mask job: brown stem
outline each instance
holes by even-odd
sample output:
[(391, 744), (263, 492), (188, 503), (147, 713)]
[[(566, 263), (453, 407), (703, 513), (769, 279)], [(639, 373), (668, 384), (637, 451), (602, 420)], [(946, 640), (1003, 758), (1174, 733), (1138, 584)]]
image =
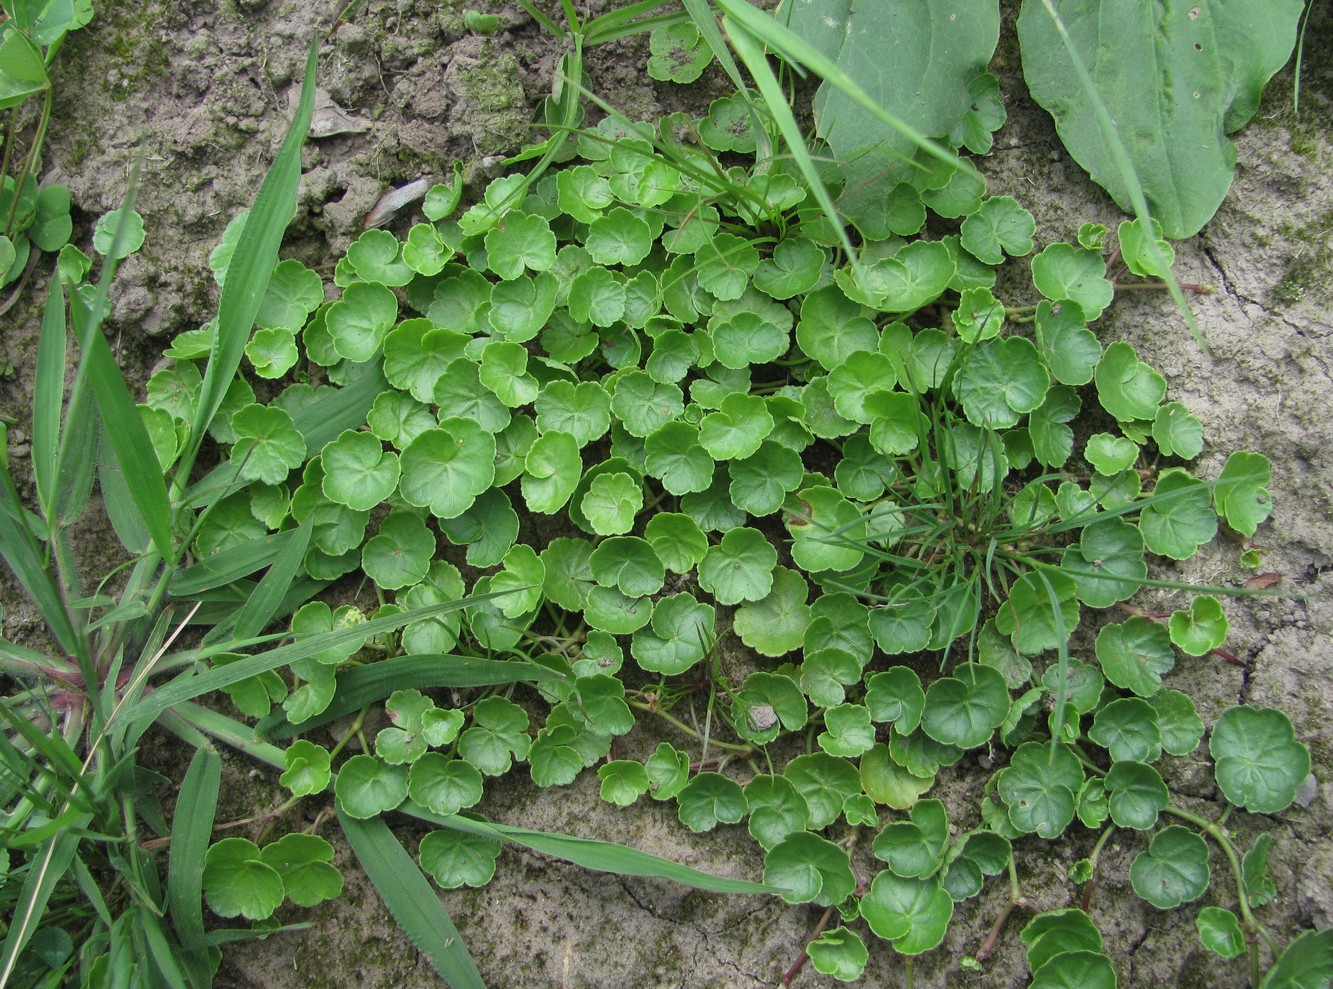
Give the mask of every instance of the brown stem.
[(809, 957), (808, 952), (809, 945), (819, 938), (830, 923), (836, 909), (832, 905), (827, 908), (816, 926), (812, 935), (801, 950), (797, 957), (780, 981), (781, 986), (790, 986), (798, 976)]
[(1015, 908), (1027, 908), (1027, 902), (1021, 898), (1013, 899), (1006, 905), (997, 918), (975, 956), (978, 962), (984, 962), (995, 950), (1004, 927), (1009, 917)]
[[(1148, 282), (1114, 283), (1114, 290), (1118, 292), (1130, 290), (1149, 290), (1162, 291), (1170, 288), (1165, 281), (1150, 281)], [(1179, 288), (1183, 291), (1201, 295), (1211, 295), (1215, 289), (1210, 285), (1199, 283), (1179, 283)]]

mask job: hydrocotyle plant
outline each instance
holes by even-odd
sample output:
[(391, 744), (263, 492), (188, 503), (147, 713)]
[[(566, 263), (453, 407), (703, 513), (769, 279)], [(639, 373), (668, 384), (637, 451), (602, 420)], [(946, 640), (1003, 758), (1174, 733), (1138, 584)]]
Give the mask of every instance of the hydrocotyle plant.
[[(309, 578), (326, 583), (358, 570), (374, 585), (368, 606), (345, 596), (297, 609), (291, 632), (327, 631), (339, 642), (282, 670), (274, 653), (259, 676), (219, 662), (192, 685), (225, 688), (273, 746), (217, 714), (195, 722), (273, 763), (295, 800), (329, 791), (364, 863), (382, 875), (405, 854), (379, 821), (396, 809), (442, 825), (420, 842), (419, 865), (445, 887), (487, 882), (505, 840), (567, 855), (579, 843), (486, 823), (471, 814), (491, 780), (523, 766), (539, 786), (563, 785), (595, 765), (607, 802), (670, 801), (691, 831), (744, 822), (764, 851), (766, 889), (842, 912), (808, 952), (819, 970), (856, 979), (866, 961), (865, 928), (909, 960), (941, 943), (955, 904), (1003, 872), (1022, 903), (1013, 842), (1054, 839), (1074, 827), (1146, 833), (1130, 878), (1141, 896), (1163, 910), (1197, 900), (1207, 888), (1209, 839), (1233, 867), (1235, 910), (1211, 905), (1199, 918), (1204, 944), (1226, 956), (1240, 942), (1259, 971), (1265, 842), (1244, 857), (1219, 822), (1173, 798), (1156, 763), (1196, 751), (1206, 725), (1169, 677), (1180, 658), (1219, 655), (1227, 630), (1218, 587), (1164, 613), (1129, 603), (1141, 589), (1198, 590), (1149, 575), (1148, 562), (1187, 560), (1224, 525), (1245, 539), (1270, 515), (1269, 464), (1260, 453), (1234, 452), (1217, 477), (1196, 477), (1185, 465), (1202, 450), (1202, 427), (1127, 342), (1102, 340), (1091, 327), (1126, 281), (1164, 275), (1162, 230), (1137, 220), (1037, 248), (1033, 216), (964, 167), (917, 167), (849, 257), (795, 159), (745, 158), (783, 138), (764, 103), (730, 96), (699, 120), (678, 114), (652, 125), (609, 118), (576, 138), (579, 161), (538, 179), (505, 175), (459, 214), (459, 187), (437, 186), (406, 236), (368, 230), (335, 266), (339, 298), (325, 303), (318, 276), (291, 259), (278, 265), (246, 352), (253, 376), (296, 379), (265, 404), (241, 374), (218, 434), (231, 458), (183, 494), (210, 511), (199, 523), (197, 576), (284, 551)], [(1283, 713), (1239, 705), (1217, 719), (1208, 746), (1226, 806), (1265, 814), (1291, 805), (1310, 760)], [(223, 915), (266, 916), (282, 898), (268, 850), (228, 840), (210, 852), (205, 893)], [(1023, 932), (1039, 985), (1085, 969), (1115, 980), (1094, 926), (1078, 911), (1036, 918)], [(955, 835), (931, 787), (966, 752), (986, 746), (1003, 762), (983, 791), (978, 828)], [(178, 337), (149, 389), (148, 413), (185, 423), (211, 328)], [(365, 425), (335, 431), (322, 424), (328, 409), (362, 409)], [(408, 620), (405, 611), (471, 595), (460, 612)], [(1290, 955), (1275, 945), (1270, 985), (1289, 985)], [(213, 256), (218, 279), (231, 280), (232, 233)], [(851, 852), (867, 846), (879, 871), (859, 880)], [(958, 147), (1000, 121), (984, 113), (959, 133)], [(999, 291), (996, 269), (1023, 264), (1028, 278)], [(331, 748), (310, 732), (352, 715)], [(455, 946), (450, 978), (478, 978)], [(1310, 935), (1287, 949), (1307, 958), (1325, 949)]]

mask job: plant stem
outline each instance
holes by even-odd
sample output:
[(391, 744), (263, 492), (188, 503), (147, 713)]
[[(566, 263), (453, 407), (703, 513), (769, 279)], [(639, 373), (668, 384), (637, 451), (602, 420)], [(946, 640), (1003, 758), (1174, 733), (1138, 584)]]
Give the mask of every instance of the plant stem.
[(1085, 887), (1080, 906), (1084, 911), (1088, 911), (1093, 891), (1095, 887), (1095, 874), (1099, 856), (1108, 840), (1116, 828), (1114, 824), (1108, 826), (1099, 837), (1089, 857), (1091, 873)]
[(48, 87), (45, 94), (45, 98), (37, 132), (24, 162), (23, 167), (16, 180), (13, 199), (4, 227), (7, 236), (11, 233), (20, 201), (22, 188), (34, 165), (43, 143), (51, 113), (52, 101), (52, 89)]
[(796, 979), (809, 957), (808, 950), (810, 944), (819, 939), (830, 923), (834, 914), (835, 907), (830, 905), (822, 915), (811, 936), (803, 947), (795, 960), (779, 981), (781, 986), (790, 986)]
[(914, 956), (907, 955), (903, 957), (905, 979), (904, 983), (905, 989), (913, 989), (914, 985), (914, 964), (915, 960)]
[(1010, 883), (1010, 902), (1004, 907), (992, 926), (986, 938), (979, 948), (975, 956), (978, 962), (984, 962), (994, 951), (998, 944), (999, 938), (1014, 908), (1027, 908), (1027, 903), (1020, 894), (1014, 857), (1011, 849), (1008, 861), (1008, 868)]
[[(703, 741), (703, 737), (698, 731), (661, 709), (642, 702), (629, 702), (632, 708), (657, 715), (681, 731), (699, 741)], [(753, 745), (722, 742), (714, 738), (709, 738), (708, 745), (741, 754), (747, 755), (757, 751)]]

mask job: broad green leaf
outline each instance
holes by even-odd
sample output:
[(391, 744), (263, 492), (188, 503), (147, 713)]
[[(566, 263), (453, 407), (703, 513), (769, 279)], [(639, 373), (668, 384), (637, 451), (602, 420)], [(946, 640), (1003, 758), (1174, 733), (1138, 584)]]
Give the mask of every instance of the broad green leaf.
[(860, 758), (860, 780), (866, 794), (876, 803), (903, 811), (913, 806), (920, 796), (934, 787), (935, 779), (933, 772), (923, 777), (915, 775), (892, 759), (889, 745), (879, 743)]
[(1147, 849), (1136, 856), (1131, 865), (1130, 876), (1133, 887), (1138, 894), (1158, 909), (1169, 910), (1196, 899), (1206, 890), (1210, 877), (1207, 842), (1185, 826), (1171, 825), (1154, 835)]
[(1156, 824), (1159, 812), (1170, 803), (1170, 794), (1156, 769), (1142, 762), (1121, 761), (1115, 763), (1106, 774), (1105, 786), (1109, 796), (1109, 810), (1111, 818), (1117, 826), (1147, 831)]
[(421, 840), (418, 850), (421, 867), (442, 887), (448, 889), (464, 886), (480, 887), (486, 885), (494, 875), (497, 860), (502, 849), (501, 842), (447, 828), (427, 833)]
[(342, 810), (353, 818), (364, 820), (397, 807), (406, 798), (408, 790), (408, 770), (401, 766), (392, 766), (373, 756), (363, 754), (354, 756), (341, 766), (335, 784), (335, 792)]
[(324, 474), (322, 489), (326, 497), (333, 501), (358, 511), (370, 510), (387, 499), (397, 487), (399, 478), (399, 458), (394, 452), (385, 452), (379, 438), (369, 433), (347, 430), (335, 441), (325, 446), (321, 453)]
[(588, 522), (593, 532), (598, 535), (616, 535), (628, 532), (633, 528), (635, 518), (643, 506), (643, 488), (631, 475), (621, 472), (602, 473), (593, 478), (579, 501), (579, 509)]
[(1065, 572), (1075, 581), (1077, 598), (1091, 607), (1108, 608), (1132, 596), (1148, 576), (1144, 558), (1144, 542), (1138, 528), (1120, 518), (1108, 518), (1084, 527), (1077, 547), (1068, 547), (1060, 561)]
[(1221, 8), (1182, 5), (1147, 7), (1128, 1), (1094, 9), (1066, 0), (1052, 4), (1065, 26), (1059, 27), (1041, 3), (1026, 3), (1018, 20), (1024, 75), (1035, 100), (1053, 114), (1061, 139), (1074, 158), (1127, 211), (1132, 196), (1092, 101), (1079, 79), (1062, 32), (1077, 51), (1101, 101), (1123, 138), (1123, 150), (1167, 237), (1190, 238), (1213, 216), (1229, 188), (1236, 150), (1226, 135), (1240, 128), (1255, 113), (1263, 84), (1287, 62), (1303, 7), (1299, 0)]
[(559, 430), (574, 437), (580, 448), (604, 435), (610, 427), (610, 399), (602, 385), (595, 381), (584, 381), (577, 384), (560, 378), (543, 386), (535, 402), (537, 428), (543, 433)]
[(1066, 300), (1054, 302), (1043, 300), (1037, 306), (1034, 323), (1036, 343), (1054, 378), (1064, 385), (1084, 385), (1091, 381), (1102, 352), (1100, 344), (1095, 335), (1087, 328), (1083, 309), (1077, 302)]
[(711, 605), (700, 603), (689, 592), (680, 592), (662, 599), (652, 608), (651, 629), (641, 628), (635, 632), (631, 645), (631, 652), (642, 669), (667, 675), (678, 675), (689, 669), (708, 654), (715, 639), (715, 610)]
[[(849, 0), (840, 0), (831, 4), (785, 4), (779, 17), (819, 55), (863, 90), (856, 99), (842, 86), (826, 80), (817, 93), (814, 104), (817, 132), (828, 143), (837, 161), (845, 162), (847, 188), (852, 191), (839, 206), (853, 221), (913, 171), (911, 158), (924, 136), (945, 137), (966, 118), (973, 102), (968, 83), (987, 66), (999, 35), (998, 9), (984, 2), (969, 2), (949, 11), (924, 3), (856, 5)], [(861, 99), (881, 109), (874, 114)]]
[(795, 731), (805, 726), (808, 718), (807, 702), (792, 676), (758, 671), (749, 675), (736, 695), (738, 717), (743, 717), (744, 721), (736, 726), (744, 738), (763, 744), (776, 738), (782, 729)]
[(690, 760), (688, 755), (676, 749), (668, 743), (661, 742), (644, 764), (650, 781), (649, 790), (654, 800), (665, 800), (674, 798), (684, 786), (689, 778)]
[(1114, 989), (1118, 986), (1115, 970), (1107, 956), (1099, 952), (1087, 951), (1069, 951), (1057, 954), (1036, 973), (1028, 989)]
[(997, 791), (1007, 807), (1010, 823), (1024, 833), (1036, 832), (1042, 838), (1055, 838), (1073, 820), (1075, 808), (1075, 792), (1082, 787), (1084, 778), (1082, 767), (1071, 751), (1062, 745), (1026, 742), (1016, 750), (1008, 766), (996, 776)]
[(850, 761), (820, 752), (795, 757), (786, 767), (784, 775), (796, 788), (806, 802), (809, 812), (809, 829), (818, 830), (828, 826), (841, 814), (845, 800), (861, 790), (861, 779), (856, 767)]
[(525, 458), (525, 471), (522, 477), (522, 493), (527, 506), (531, 511), (552, 515), (566, 504), (579, 483), (582, 466), (578, 442), (571, 434), (560, 431), (552, 431), (543, 434), (534, 441)]
[(1077, 586), (1072, 578), (1057, 570), (1044, 569), (1026, 574), (1013, 584), (1008, 600), (1001, 607), (996, 619), (998, 629), (1010, 636), (1016, 649), (1025, 654), (1032, 655), (1050, 649), (1057, 649), (1065, 645), (1068, 636), (1079, 622), (1079, 609), (1076, 597)]
[(802, 832), (809, 822), (809, 811), (805, 800), (790, 781), (779, 775), (757, 775), (744, 787), (749, 819), (747, 827), (751, 835), (767, 850), (771, 850), (791, 834)]
[(487, 262), (491, 270), (502, 279), (511, 280), (520, 277), (525, 270), (542, 271), (554, 265), (556, 256), (556, 238), (545, 218), (511, 210), (485, 234)]
[(812, 966), (819, 972), (845, 982), (855, 981), (861, 977), (868, 958), (868, 952), (860, 936), (853, 930), (842, 926), (826, 930), (806, 947)]
[(1207, 486), (1181, 468), (1169, 468), (1158, 476), (1151, 503), (1144, 506), (1140, 514), (1139, 526), (1147, 549), (1176, 560), (1187, 559), (1216, 533), (1217, 519), (1211, 507)]
[(1333, 933), (1329, 929), (1305, 931), (1288, 944), (1266, 975), (1260, 989), (1324, 989), (1333, 978)]
[[(1227, 909), (1211, 906), (1202, 909), (1196, 919), (1196, 927), (1201, 943), (1214, 953), (1224, 958), (1236, 958), (1245, 951), (1245, 939), (1236, 915)], [(1333, 972), (1333, 964), (1329, 967)]]
[(1088, 321), (1096, 320), (1110, 303), (1114, 295), (1113, 286), (1107, 278), (1104, 261), (1099, 254), (1064, 243), (1050, 244), (1032, 260), (1032, 277), (1034, 285), (1044, 297), (1054, 303), (1069, 301), (1076, 303)]
[(698, 568), (700, 586), (716, 597), (719, 603), (733, 605), (746, 601), (759, 601), (768, 595), (773, 586), (773, 573), (778, 554), (771, 543), (759, 530), (742, 527), (727, 531), (718, 544), (709, 548)]
[(1011, 196), (988, 197), (980, 207), (963, 221), (961, 228), (961, 245), (980, 260), (991, 265), (1003, 264), (1006, 255), (1017, 257), (1025, 256), (1033, 250), (1033, 236), (1036, 227), (1034, 217)]
[(965, 663), (956, 668), (950, 676), (936, 680), (926, 692), (920, 727), (932, 738), (940, 742), (966, 749), (984, 744), (1009, 713), (1010, 699), (1004, 679), (996, 670), (979, 664)]
[(497, 340), (486, 344), (482, 350), (478, 376), (480, 383), (492, 392), (510, 409), (528, 405), (538, 397), (539, 386), (537, 380), (527, 371), (528, 353), (522, 345), (508, 340)]
[(774, 427), (774, 421), (762, 397), (736, 393), (725, 396), (719, 409), (706, 415), (700, 423), (699, 444), (716, 460), (742, 460), (754, 455)]
[(874, 933), (891, 941), (895, 950), (909, 956), (923, 953), (937, 946), (943, 939), (953, 912), (953, 900), (935, 879), (900, 878), (888, 870), (883, 870), (874, 877), (870, 889), (861, 902), (861, 913)]
[(692, 831), (698, 833), (711, 830), (720, 823), (734, 824), (742, 820), (747, 811), (747, 804), (742, 788), (734, 781), (716, 772), (703, 772), (694, 776), (676, 795), (679, 819)]
[(1268, 518), (1272, 510), (1272, 500), (1267, 488), (1271, 481), (1271, 466), (1268, 458), (1261, 454), (1247, 451), (1236, 451), (1229, 456), (1213, 488), (1213, 496), (1219, 514), (1225, 517), (1228, 525), (1243, 536), (1252, 537), (1259, 524)]
[(862, 705), (850, 704), (839, 704), (825, 709), (825, 731), (819, 734), (816, 740), (822, 750), (832, 755), (853, 758), (862, 754), (874, 745), (875, 732), (868, 709)]
[(502, 697), (494, 696), (480, 700), (473, 711), (471, 726), (459, 736), (458, 751), (460, 756), (487, 776), (498, 776), (508, 772), (513, 760), (526, 758), (530, 745), (528, 733), (529, 717), (522, 708)]
[(1101, 953), (1103, 946), (1102, 935), (1088, 915), (1079, 908), (1065, 908), (1045, 912), (1033, 917), (1024, 928), (1020, 936), (1026, 947), (1028, 967), (1036, 974), (1058, 955), (1075, 952)]
[(391, 232), (378, 229), (365, 230), (347, 249), (346, 262), (364, 282), (394, 287), (407, 285), (413, 278), (416, 272), (402, 260), (402, 246)]
[(629, 806), (650, 789), (650, 778), (643, 764), (630, 760), (614, 760), (599, 767), (600, 793), (602, 799), (617, 806)]
[(262, 920), (272, 915), (286, 896), (282, 878), (277, 870), (265, 862), (259, 848), (250, 839), (235, 837), (221, 839), (209, 847), (203, 868), (203, 891), (210, 908), (221, 917), (243, 916), (250, 920)]
[(275, 485), (283, 483), (291, 472), (302, 464), (306, 457), (306, 442), (296, 427), (291, 416), (281, 408), (252, 404), (237, 411), (233, 417), (233, 427), (239, 437), (232, 450), (232, 463), (236, 464), (241, 478)]
[(435, 537), (416, 513), (409, 511), (398, 511), (391, 514), (383, 520), (376, 535), (366, 542), (362, 554), (362, 566), (366, 573), (380, 587), (387, 590), (395, 590), (415, 584), (425, 577), (436, 550)]
[(961, 402), (968, 419), (975, 425), (989, 429), (1001, 429), (1016, 425), (1021, 415), (1036, 410), (1044, 401), (1049, 385), (1049, 378), (1032, 343), (1022, 338), (1011, 337), (982, 341), (967, 358), (954, 379), (954, 391)]
[(1128, 422), (1138, 419), (1152, 420), (1165, 394), (1166, 380), (1149, 365), (1139, 360), (1132, 345), (1121, 340), (1109, 345), (1095, 369), (1095, 381), (1099, 399), (1103, 407), (1119, 421)]
[(1162, 455), (1175, 456), (1188, 460), (1197, 456), (1203, 450), (1203, 434), (1201, 422), (1179, 402), (1168, 402), (1158, 408), (1152, 426), (1152, 435)]
[(1162, 690), (1149, 699), (1156, 713), (1164, 751), (1179, 756), (1190, 754), (1196, 749), (1203, 736), (1204, 725), (1189, 695), (1173, 690)]
[(542, 588), (545, 578), (545, 568), (537, 554), (528, 544), (521, 543), (512, 547), (503, 557), (504, 568), (491, 579), (490, 592), (502, 595), (493, 603), (506, 618), (516, 619), (537, 608), (542, 600)]
[[(326, 323), (333, 345), (339, 356), (358, 363), (370, 361), (379, 350), (397, 317), (399, 304), (392, 291), (383, 284), (368, 281), (355, 283), (345, 288), (341, 299), (327, 310)], [(383, 231), (367, 231), (374, 234)]]
[(1168, 625), (1171, 642), (1188, 655), (1202, 656), (1219, 647), (1225, 642), (1228, 629), (1227, 619), (1219, 601), (1211, 595), (1199, 595), (1192, 600), (1188, 610), (1178, 610), (1172, 613)]
[[(664, 566), (648, 542), (643, 538), (631, 536), (615, 536), (604, 540), (591, 552), (589, 563), (592, 575), (599, 585), (617, 588), (628, 597), (639, 597), (655, 593), (661, 589), (665, 572)], [(601, 475), (613, 477), (618, 475)]]
[(416, 437), (404, 450), (400, 459), (401, 471), (400, 492), (409, 504), (429, 508), (438, 518), (447, 519), (461, 515), (493, 481), (496, 446), (494, 436), (471, 420), (460, 418), (445, 418), (438, 428), (427, 430)]
[(856, 885), (848, 852), (826, 839), (806, 831), (797, 831), (784, 838), (765, 854), (764, 878), (765, 884), (785, 889), (781, 896), (788, 903), (814, 902), (818, 905), (829, 906), (840, 903), (851, 895)]
[(784, 655), (802, 645), (810, 620), (810, 609), (806, 603), (809, 592), (808, 585), (800, 573), (779, 566), (774, 569), (772, 588), (769, 594), (761, 600), (743, 605), (737, 609), (733, 621), (733, 629), (745, 644), (763, 655), (773, 657)]
[(1113, 761), (1153, 762), (1161, 755), (1161, 737), (1154, 708), (1144, 699), (1133, 697), (1114, 700), (1100, 708), (1095, 715), (1092, 727), (1088, 731), (1088, 739), (1107, 749)]
[(679, 495), (707, 490), (711, 483), (715, 468), (714, 460), (700, 444), (698, 428), (686, 422), (674, 421), (665, 423), (645, 439), (646, 469), (649, 474), (660, 479), (664, 488), (671, 494)]
[(1097, 658), (1106, 679), (1116, 686), (1129, 690), (1141, 697), (1149, 698), (1157, 694), (1161, 686), (1161, 676), (1174, 669), (1175, 660), (1168, 631), (1159, 623), (1135, 615), (1123, 623), (1105, 625), (1098, 634), (1095, 647)]
[(1275, 813), (1288, 807), (1295, 798), (1297, 789), (1310, 771), (1310, 752), (1305, 745), (1296, 740), (1290, 719), (1280, 711), (1241, 705), (1227, 710), (1218, 720), (1209, 741), (1209, 751), (1214, 760), (1217, 781), (1228, 800), (1254, 813)]
[(343, 889), (343, 878), (337, 868), (331, 864), (335, 848), (325, 839), (317, 835), (293, 832), (262, 848), (261, 856), (265, 864), (277, 871), (283, 882), (287, 896), (296, 906), (311, 907), (325, 900), (336, 898)]

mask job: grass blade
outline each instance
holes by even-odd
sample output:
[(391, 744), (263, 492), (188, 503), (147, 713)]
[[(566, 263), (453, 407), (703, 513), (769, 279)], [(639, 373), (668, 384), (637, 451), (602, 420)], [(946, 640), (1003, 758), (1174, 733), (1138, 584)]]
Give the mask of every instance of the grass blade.
[(64, 399), (64, 381), (67, 353), (67, 333), (64, 295), (60, 280), (57, 274), (52, 279), (43, 314), (35, 372), (31, 459), (41, 509), (47, 519), (54, 518), (58, 470), (60, 425)]
[(107, 424), (106, 433), (121, 469), (128, 492), (149, 533), (156, 552), (167, 560), (172, 556), (171, 511), (159, 461), (138, 411), (100, 327), (100, 306), (89, 311), (76, 295), (71, 300), (76, 334), (79, 338), (88, 381), (92, 388), (103, 422)]
[(487, 838), (512, 843), (565, 860), (588, 869), (622, 875), (665, 879), (702, 890), (733, 894), (776, 894), (781, 891), (775, 887), (717, 876), (617, 843), (484, 822), (460, 816), (441, 817), (425, 810), (409, 800), (400, 807), (401, 811), (435, 824)]
[(27, 593), (33, 600), (62, 648), (71, 656), (83, 656), (87, 654), (86, 644), (76, 632), (61, 594), (51, 574), (44, 564), (42, 555), (6, 465), (0, 465), (0, 552)]
[(202, 902), (202, 879), (205, 856), (211, 837), (220, 786), (221, 760), (216, 749), (206, 746), (197, 749), (180, 788), (172, 820), (172, 838), (169, 855), (167, 905), (181, 943), (186, 946), (201, 945), (205, 936)]
[(278, 556), (241, 610), (232, 629), (232, 635), (237, 638), (248, 638), (259, 634), (278, 612), (287, 592), (302, 566), (309, 545), (313, 525), (306, 524), (299, 527)]
[(447, 655), (414, 655), (394, 658), (346, 670), (338, 674), (334, 699), (322, 713), (298, 724), (290, 723), (285, 710), (277, 708), (255, 726), (258, 735), (274, 740), (288, 738), (320, 726), (384, 698), (398, 689), (439, 687), (466, 688), (565, 679), (557, 671), (529, 663)]
[(9, 924), (8, 932), (0, 952), (0, 989), (8, 985), (20, 954), (37, 929), (56, 885), (69, 869), (82, 837), (83, 829), (93, 817), (85, 812), (69, 828), (54, 836), (33, 859)]
[(848, 236), (842, 219), (830, 195), (806, 146), (804, 135), (787, 102), (776, 77), (768, 64), (764, 53), (746, 28), (728, 18), (723, 21), (733, 46), (749, 71), (801, 173), (839, 239), (841, 246), (854, 270), (860, 271), (860, 262)]
[(277, 260), (278, 251), (293, 210), (300, 177), (301, 151), (312, 117), (319, 44), (312, 42), (303, 79), (300, 103), (285, 140), (258, 193), (236, 245), (219, 302), (218, 320), (187, 446), (181, 456), (175, 479), (184, 487), (208, 427), (220, 407), (238, 369), (256, 317)]
[(338, 819), (356, 856), (386, 906), (408, 938), (426, 957), (440, 976), (454, 989), (485, 989), (485, 983), (451, 919), (421, 871), (380, 817), (362, 821), (348, 817), (339, 808)]
[[(204, 673), (189, 672), (143, 697), (123, 714), (131, 723), (144, 728), (164, 711), (177, 704), (259, 674), (315, 655), (327, 649), (360, 642), (369, 637), (396, 630), (414, 621), (431, 618), (500, 596), (506, 591), (427, 606), (378, 618), (349, 628), (302, 637), (296, 641)], [(127, 689), (128, 694), (138, 685), (131, 683)]]
[(175, 598), (188, 598), (219, 587), (224, 587), (273, 563), (293, 538), (296, 530), (287, 530), (282, 532), (267, 535), (224, 550), (174, 574), (169, 582), (169, 593)]

